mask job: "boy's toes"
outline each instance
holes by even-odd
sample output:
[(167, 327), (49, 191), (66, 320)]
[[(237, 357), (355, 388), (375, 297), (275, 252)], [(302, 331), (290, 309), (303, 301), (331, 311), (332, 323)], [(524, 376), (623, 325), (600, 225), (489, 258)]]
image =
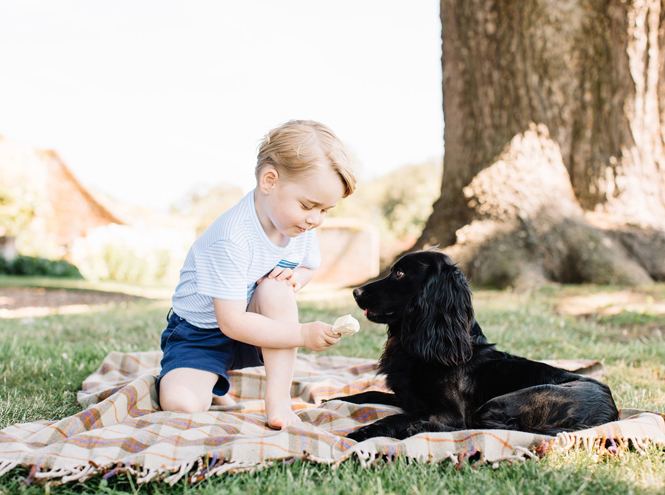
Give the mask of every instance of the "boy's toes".
[(268, 417), (268, 426), (274, 429), (282, 430), (293, 424), (298, 423), (303, 421), (295, 414), (291, 410), (282, 414), (272, 417)]
[(283, 429), (289, 426), (295, 424), (300, 423), (303, 421), (294, 413), (292, 413), (292, 416), (285, 420), (281, 428)]
[(283, 423), (281, 419), (282, 418), (273, 418), (268, 420), (268, 426), (273, 429), (281, 430), (283, 427)]

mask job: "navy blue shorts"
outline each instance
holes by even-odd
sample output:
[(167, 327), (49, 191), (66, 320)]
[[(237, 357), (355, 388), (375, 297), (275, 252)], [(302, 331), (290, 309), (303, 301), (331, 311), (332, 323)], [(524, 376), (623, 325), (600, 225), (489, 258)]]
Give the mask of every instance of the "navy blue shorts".
[(157, 391), (159, 391), (159, 382), (164, 375), (173, 369), (182, 368), (193, 368), (218, 374), (218, 380), (213, 389), (213, 395), (224, 396), (229, 390), (228, 370), (257, 366), (263, 366), (257, 347), (231, 339), (222, 333), (219, 328), (205, 329), (194, 326), (170, 310), (170, 318), (167, 314), (168, 325), (161, 337), (161, 348), (163, 352), (163, 357), (161, 361), (161, 372), (157, 380)]

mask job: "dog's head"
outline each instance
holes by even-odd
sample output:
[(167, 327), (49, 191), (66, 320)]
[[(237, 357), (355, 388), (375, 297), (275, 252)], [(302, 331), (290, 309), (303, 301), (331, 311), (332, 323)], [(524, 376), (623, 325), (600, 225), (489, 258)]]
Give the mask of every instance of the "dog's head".
[(398, 338), (407, 352), (426, 362), (436, 362), (446, 365), (460, 364), (468, 360), (472, 353), (470, 330), (474, 320), (470, 289), (464, 276), (447, 255), (437, 250), (431, 249), (407, 254), (395, 263), (387, 277), (354, 290), (353, 294), (359, 307), (365, 310), (365, 315), (370, 321), (389, 324), (391, 336)]

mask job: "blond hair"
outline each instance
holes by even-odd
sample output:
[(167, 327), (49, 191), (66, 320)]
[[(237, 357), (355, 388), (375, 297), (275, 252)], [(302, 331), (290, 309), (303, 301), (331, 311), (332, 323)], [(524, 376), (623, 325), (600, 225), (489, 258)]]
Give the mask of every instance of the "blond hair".
[(259, 146), (255, 174), (258, 181), (263, 169), (267, 166), (272, 166), (287, 180), (292, 180), (309, 172), (324, 167), (327, 163), (339, 175), (345, 187), (344, 198), (355, 192), (356, 179), (343, 145), (331, 129), (320, 123), (309, 120), (291, 120), (269, 131), (263, 139)]

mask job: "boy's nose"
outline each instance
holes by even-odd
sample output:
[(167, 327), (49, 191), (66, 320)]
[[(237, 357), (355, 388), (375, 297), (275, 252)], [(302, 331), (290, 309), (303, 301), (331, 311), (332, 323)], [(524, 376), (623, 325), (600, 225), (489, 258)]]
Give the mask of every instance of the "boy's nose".
[(318, 215), (310, 214), (306, 220), (308, 224), (316, 226), (318, 226), (320, 222), (320, 215)]

